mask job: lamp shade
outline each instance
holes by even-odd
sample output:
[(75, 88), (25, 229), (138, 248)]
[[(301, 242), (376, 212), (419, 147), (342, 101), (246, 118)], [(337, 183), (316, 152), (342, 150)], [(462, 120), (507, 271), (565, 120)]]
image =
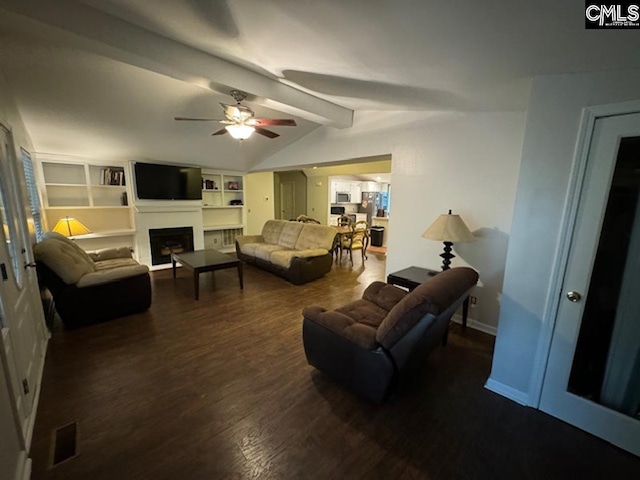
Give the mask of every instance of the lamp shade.
[(440, 215), (436, 220), (421, 236), (427, 239), (445, 242), (457, 243), (466, 242), (472, 242), (476, 240), (474, 236), (463, 221), (459, 215), (455, 215), (450, 213)]
[(82, 235), (92, 233), (84, 224), (74, 218), (70, 217), (64, 217), (59, 220), (56, 224), (52, 231), (66, 236), (71, 236)]
[(252, 126), (241, 124), (236, 124), (232, 125), (227, 125), (225, 128), (234, 139), (243, 140), (248, 139), (252, 135), (255, 130), (256, 129)]

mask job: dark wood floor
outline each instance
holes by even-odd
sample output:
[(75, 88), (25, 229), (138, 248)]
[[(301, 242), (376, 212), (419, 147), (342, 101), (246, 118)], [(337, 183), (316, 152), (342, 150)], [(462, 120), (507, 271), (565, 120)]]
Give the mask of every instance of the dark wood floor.
[[(453, 325), (448, 347), (436, 349), (418, 377), (382, 406), (365, 405), (306, 364), (301, 341), (301, 308), (312, 303), (332, 308), (359, 296), (370, 281), (384, 278), (384, 256), (371, 254), (364, 270), (358, 257), (353, 268), (336, 266), (324, 279), (297, 287), (268, 273), (247, 266), (245, 273), (245, 290), (240, 292), (235, 270), (215, 271), (215, 286), (208, 274), (202, 276), (200, 301), (194, 301), (191, 277), (182, 269), (174, 282), (170, 270), (153, 273), (154, 302), (150, 312), (72, 331), (55, 330), (50, 343), (32, 449), (34, 479), (96, 480), (109, 479), (235, 479), (254, 478), (301, 479), (383, 478), (470, 479), (640, 478), (640, 460), (538, 411), (523, 407), (482, 388), (491, 368), (492, 337)], [(75, 421), (79, 426), (78, 456), (51, 468), (50, 461), (52, 430)]]

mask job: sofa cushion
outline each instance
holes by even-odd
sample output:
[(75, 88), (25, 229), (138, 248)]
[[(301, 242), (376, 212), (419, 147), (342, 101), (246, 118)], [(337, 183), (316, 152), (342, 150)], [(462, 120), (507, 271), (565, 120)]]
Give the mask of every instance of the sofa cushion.
[(278, 243), (280, 245), (291, 249), (295, 248), (297, 242), (301, 232), (305, 224), (298, 222), (289, 221), (284, 224)]
[(340, 307), (335, 310), (348, 316), (355, 322), (367, 325), (377, 329), (388, 313), (388, 311), (371, 302), (361, 299), (360, 299)]
[(477, 283), (478, 275), (473, 269), (466, 267), (458, 267), (440, 273), (417, 287), (416, 289), (409, 293), (393, 307), (378, 329), (376, 336), (376, 341), (388, 349), (395, 345), (421, 318), (428, 314), (437, 316), (449, 307), (467, 291)]
[(302, 224), (303, 226), (295, 246), (295, 250), (305, 250), (321, 248), (330, 251), (333, 245), (334, 240), (337, 233), (336, 229), (330, 226), (313, 224)]
[(255, 257), (256, 255), (255, 251), (257, 250), (255, 249), (261, 246), (266, 244), (264, 243), (238, 243), (239, 249), (240, 247), (240, 252), (246, 255), (251, 257)]
[(363, 294), (363, 299), (374, 303), (388, 312), (407, 295), (407, 291), (397, 287), (378, 281), (376, 281), (369, 285)]
[(285, 249), (281, 249), (272, 252), (270, 258), (272, 264), (285, 268), (289, 268), (293, 259), (297, 257), (304, 258), (318, 257), (319, 256), (325, 255), (329, 252), (324, 249), (295, 250)]
[(271, 257), (273, 252), (276, 251), (286, 250), (285, 248), (279, 245), (275, 244), (276, 245), (268, 244), (262, 244), (255, 247), (254, 254), (255, 258), (258, 258), (267, 262), (271, 262)]
[(88, 262), (93, 264), (93, 260), (89, 254), (84, 250), (74, 241), (70, 239), (63, 235), (56, 232), (45, 232), (43, 239), (50, 240), (55, 240), (60, 241), (70, 247), (74, 249), (77, 254)]
[(135, 259), (131, 258), (114, 258), (112, 259), (95, 262), (95, 271), (98, 271), (110, 269), (122, 267), (140, 265)]
[[(377, 347), (375, 326), (364, 323), (360, 323), (350, 316), (340, 311), (328, 311), (321, 307), (315, 306), (305, 307), (303, 311), (304, 317), (367, 349), (372, 349)], [(353, 307), (352, 313), (358, 312), (356, 316), (359, 318), (366, 314), (367, 309), (374, 308), (369, 314), (375, 316), (375, 305), (368, 302), (364, 305), (362, 300), (352, 303), (359, 303), (359, 305)]]
[(130, 259), (132, 258), (131, 249), (126, 246), (121, 247), (111, 248), (106, 248), (89, 252), (87, 253), (91, 259), (95, 262), (114, 259), (124, 259), (122, 258)]
[(140, 264), (123, 266), (116, 268), (111, 268), (85, 274), (76, 284), (77, 288), (82, 288), (115, 282), (115, 281), (148, 273), (148, 267)]
[(85, 275), (95, 271), (95, 267), (93, 261), (76, 245), (70, 240), (62, 236), (62, 240), (52, 236), (43, 240), (34, 246), (34, 255), (37, 261), (41, 261), (68, 285), (75, 284)]
[(278, 244), (284, 225), (288, 223), (287, 221), (283, 220), (268, 220), (263, 227), (262, 234), (263, 239), (264, 237), (264, 242), (271, 244)]

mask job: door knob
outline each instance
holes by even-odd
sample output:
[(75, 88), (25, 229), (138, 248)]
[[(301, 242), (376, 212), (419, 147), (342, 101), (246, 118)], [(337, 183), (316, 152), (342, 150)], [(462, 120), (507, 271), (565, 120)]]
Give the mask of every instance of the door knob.
[(566, 295), (567, 299), (572, 302), (579, 302), (581, 299), (581, 294), (577, 292), (573, 291), (569, 291)]

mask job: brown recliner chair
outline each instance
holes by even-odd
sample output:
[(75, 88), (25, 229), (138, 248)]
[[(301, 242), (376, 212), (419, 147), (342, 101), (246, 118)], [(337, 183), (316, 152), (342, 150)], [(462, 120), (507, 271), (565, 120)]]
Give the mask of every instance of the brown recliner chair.
[(49, 232), (34, 248), (38, 274), (41, 283), (49, 289), (52, 295), (56, 309), (66, 327), (74, 327), (107, 320), (140, 312), (150, 308), (152, 297), (149, 269), (132, 258), (130, 250), (126, 247), (105, 249), (94, 252), (85, 252), (73, 241), (57, 233)]
[(472, 268), (458, 267), (440, 273), (410, 292), (382, 282), (373, 282), (365, 291), (362, 298), (332, 311), (316, 306), (306, 307), (303, 311), (303, 341), (308, 363), (315, 367), (358, 396), (375, 403), (381, 403), (397, 383), (411, 368), (418, 365), (440, 343), (445, 343), (450, 319), (477, 283), (478, 275)]

